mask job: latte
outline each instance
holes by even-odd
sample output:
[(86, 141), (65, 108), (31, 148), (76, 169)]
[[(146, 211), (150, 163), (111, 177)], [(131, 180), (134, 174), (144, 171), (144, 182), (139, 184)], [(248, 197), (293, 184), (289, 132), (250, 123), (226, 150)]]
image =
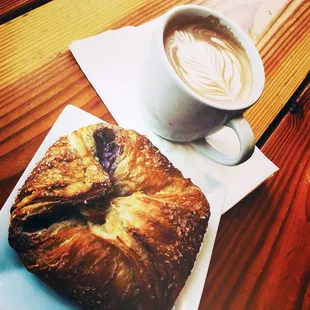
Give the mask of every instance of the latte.
[(217, 18), (210, 16), (210, 17), (192, 20), (189, 16), (180, 16), (167, 24), (164, 34), (164, 46), (168, 59), (174, 70), (184, 83), (196, 93), (201, 96), (210, 101), (220, 103), (243, 103), (249, 96), (251, 92), (253, 84), (253, 75), (250, 61), (244, 48), (227, 28), (221, 24)]

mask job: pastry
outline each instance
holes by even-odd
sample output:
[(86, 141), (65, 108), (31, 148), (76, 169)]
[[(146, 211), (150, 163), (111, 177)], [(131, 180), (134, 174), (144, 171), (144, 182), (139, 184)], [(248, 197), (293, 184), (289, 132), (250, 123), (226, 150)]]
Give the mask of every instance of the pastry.
[(182, 176), (181, 172), (172, 165), (147, 138), (133, 131), (106, 124), (95, 124), (80, 129), (57, 140), (49, 149), (34, 169), (19, 192), (11, 211), (9, 234), (9, 243), (18, 254), (27, 269), (56, 290), (68, 296), (84, 308), (103, 309), (169, 310), (173, 305), (192, 269), (206, 230), (210, 214), (209, 205), (201, 190)]

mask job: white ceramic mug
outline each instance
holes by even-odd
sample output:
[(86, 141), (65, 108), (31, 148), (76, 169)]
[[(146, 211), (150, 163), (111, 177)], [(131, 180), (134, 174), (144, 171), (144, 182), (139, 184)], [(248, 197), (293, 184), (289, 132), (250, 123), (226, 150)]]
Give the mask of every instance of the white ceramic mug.
[[(147, 66), (143, 80), (143, 103), (142, 110), (150, 129), (165, 139), (180, 142), (191, 142), (194, 147), (206, 156), (220, 164), (229, 165), (236, 165), (245, 161), (252, 155), (255, 145), (253, 133), (249, 124), (242, 115), (244, 111), (253, 105), (260, 97), (264, 87), (265, 76), (262, 61), (256, 48), (249, 36), (237, 25), (223, 15), (209, 8), (197, 5), (183, 5), (173, 8), (161, 17), (153, 35), (148, 56)], [(166, 25), (174, 18), (184, 13), (193, 16), (201, 17), (214, 16), (231, 31), (245, 49), (251, 64), (253, 76), (253, 87), (250, 95), (245, 102), (237, 104), (232, 103), (226, 104), (212, 102), (197, 94), (182, 81), (170, 64), (164, 48), (164, 33)], [(231, 157), (217, 150), (208, 143), (205, 138), (214, 128), (225, 125), (232, 128), (237, 134), (240, 144), (240, 153), (235, 157)]]

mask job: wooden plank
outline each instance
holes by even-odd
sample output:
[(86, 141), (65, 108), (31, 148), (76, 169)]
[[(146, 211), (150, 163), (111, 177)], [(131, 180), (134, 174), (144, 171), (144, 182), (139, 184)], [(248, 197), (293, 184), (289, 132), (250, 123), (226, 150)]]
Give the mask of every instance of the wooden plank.
[[(0, 39), (2, 46), (0, 53), (0, 180), (5, 184), (6, 180), (11, 179), (20, 174), (32, 157), (46, 133), (66, 104), (73, 104), (107, 120), (113, 119), (77, 65), (67, 48), (68, 44), (73, 40), (95, 34), (108, 29), (121, 27), (127, 25), (137, 25), (160, 15), (172, 6), (186, 1), (155, 0), (146, 2), (141, 0), (96, 1), (81, 1), (55, 0), (31, 12), (27, 16), (18, 18), (0, 26)], [(237, 21), (258, 41), (266, 65), (267, 83), (263, 98), (254, 109), (247, 114), (255, 133), (258, 138), (293, 92), (309, 68), (309, 36), (306, 32), (309, 12), (307, 3), (299, 1), (275, 1), (277, 5), (261, 0), (252, 4), (252, 11), (249, 10), (249, 1), (241, 0), (235, 1), (233, 7), (230, 1), (199, 1), (199, 3), (217, 8)], [(8, 187), (0, 198), (3, 203), (12, 188)], [(268, 22), (259, 22), (263, 16), (270, 17)], [(291, 27), (289, 32), (284, 26), (286, 22)], [(11, 169), (3, 169), (9, 165)], [(285, 29), (283, 34), (281, 28)], [(269, 37), (268, 41), (263, 39)], [(298, 36), (292, 32), (297, 32)]]
[(51, 0), (0, 0), (0, 24), (1, 24), (8, 21), (9, 20), (27, 12)]
[(257, 44), (258, 49), (263, 59), (266, 77), (266, 82), (265, 89), (261, 98), (245, 115), (254, 130), (256, 140), (258, 140), (304, 79), (310, 68), (310, 34), (309, 30), (310, 18), (310, 1), (293, 1), (285, 10), (272, 26), (264, 35)]
[(309, 309), (310, 304), (309, 275), (310, 249), (309, 244), (310, 234), (310, 105), (310, 85), (299, 99), (293, 114), (288, 114), (283, 120), (261, 150), (280, 168), (279, 172), (258, 189), (243, 200), (227, 213), (222, 216), (211, 261), (210, 267), (201, 302), (200, 309), (259, 309)]
[[(21, 77), (44, 65), (60, 53), (67, 50), (69, 45), (72, 41), (93, 35), (109, 29), (114, 29), (129, 25), (139, 25), (160, 15), (175, 5), (187, 3), (196, 3), (213, 7), (231, 17), (252, 35), (253, 39), (261, 37), (288, 4), (290, 0), (275, 0), (276, 5), (270, 4), (265, 0), (261, 0), (251, 4), (249, 0), (242, 0), (234, 1), (233, 7), (228, 0), (205, 1), (174, 0), (155, 0), (151, 1), (137, 0), (125, 1), (127, 0), (110, 1), (106, 0), (102, 1), (98, 0), (89, 2), (85, 0), (74, 2), (67, 0), (55, 0), (15, 20), (0, 26), (0, 38), (3, 47), (0, 53), (1, 68), (0, 79), (4, 85), (10, 84)], [(259, 23), (255, 20), (265, 20)], [(269, 15), (268, 10), (273, 14)]]

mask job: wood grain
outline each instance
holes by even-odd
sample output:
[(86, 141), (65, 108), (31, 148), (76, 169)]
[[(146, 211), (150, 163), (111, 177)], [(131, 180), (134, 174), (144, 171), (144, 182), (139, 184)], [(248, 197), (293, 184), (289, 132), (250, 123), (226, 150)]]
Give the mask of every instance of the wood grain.
[(22, 76), (26, 75), (46, 64), (63, 52), (68, 51), (68, 46), (72, 41), (84, 38), (101, 32), (106, 30), (119, 28), (126, 25), (136, 25), (158, 16), (174, 5), (186, 2), (177, 0), (169, 1), (156, 0), (149, 2), (142, 0), (134, 0), (130, 1), (124, 0), (113, 1), (105, 0), (88, 1), (54, 0), (33, 11), (29, 12), (27, 16), (22, 16), (5, 24), (0, 27), (0, 40), (4, 47), (0, 52), (0, 80), (3, 86), (9, 85), (13, 83)]
[(1, 24), (9, 20), (27, 12), (51, 0), (0, 0), (0, 24)]
[(294, 113), (286, 116), (261, 150), (280, 168), (279, 172), (258, 189), (222, 216), (201, 303), (199, 309), (260, 309), (310, 309), (310, 249), (309, 244), (310, 234), (310, 109), (310, 84), (299, 100)]
[(257, 44), (258, 49), (262, 57), (264, 65), (266, 77), (266, 82), (264, 92), (258, 102), (249, 110), (245, 114), (253, 129), (257, 141), (258, 140), (291, 96), (310, 70), (310, 33), (309, 29), (310, 19), (310, 1), (292, 1), (286, 8), (268, 31), (264, 35)]

